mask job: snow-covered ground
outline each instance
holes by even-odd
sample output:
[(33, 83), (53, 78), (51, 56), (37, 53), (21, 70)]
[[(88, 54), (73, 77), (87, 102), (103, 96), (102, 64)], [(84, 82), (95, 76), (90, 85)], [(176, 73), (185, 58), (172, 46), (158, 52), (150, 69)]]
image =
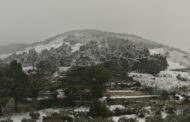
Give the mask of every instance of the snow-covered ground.
[(89, 112), (89, 107), (81, 107), (76, 109), (75, 108), (74, 112)]
[(64, 72), (68, 71), (71, 67), (59, 67), (58, 71), (59, 69), (59, 72)]
[(125, 109), (125, 106), (121, 105), (111, 105), (107, 107), (110, 109), (108, 110), (113, 111), (117, 109)]
[(72, 46), (71, 47), (71, 51), (72, 53), (78, 51), (83, 44), (79, 43), (77, 43)]
[(139, 122), (145, 122), (145, 118), (137, 118), (138, 117), (134, 114), (135, 115), (129, 115), (117, 116), (113, 116), (112, 119), (114, 122), (118, 122), (120, 118), (124, 118), (122, 117), (130, 119), (131, 118), (136, 118), (137, 120)]
[(136, 117), (135, 113), (134, 115), (129, 115), (117, 116), (113, 116), (112, 119), (114, 122), (118, 122), (120, 118), (126, 117), (127, 118), (136, 118)]
[(168, 65), (169, 65), (167, 69), (168, 70), (182, 69), (186, 68), (186, 67), (178, 63), (175, 63), (171, 61), (168, 59), (167, 58)]
[(165, 49), (163, 48), (156, 48), (154, 49), (150, 49), (149, 51), (151, 55), (160, 54), (161, 54), (165, 53)]
[[(8, 118), (11, 118), (9, 119), (13, 120), (13, 122), (21, 122), (22, 119), (27, 118), (25, 119), (30, 119), (29, 113), (17, 113), (19, 114), (8, 115), (10, 116), (5, 116), (1, 118), (0, 119), (0, 120), (4, 120)], [(49, 108), (51, 109), (46, 109), (38, 111), (35, 111), (40, 114), (39, 120), (36, 122), (43, 122), (43, 117), (51, 115), (54, 113), (61, 113), (59, 112), (63, 109), (55, 109)]]
[(184, 86), (188, 86), (190, 85), (190, 81), (180, 81), (176, 78), (172, 77), (156, 77), (149, 74), (135, 73), (129, 73), (129, 76), (132, 76), (134, 79), (135, 80), (139, 81), (143, 86), (155, 87), (160, 89), (169, 90), (167, 91), (173, 90), (177, 88), (183, 87)]

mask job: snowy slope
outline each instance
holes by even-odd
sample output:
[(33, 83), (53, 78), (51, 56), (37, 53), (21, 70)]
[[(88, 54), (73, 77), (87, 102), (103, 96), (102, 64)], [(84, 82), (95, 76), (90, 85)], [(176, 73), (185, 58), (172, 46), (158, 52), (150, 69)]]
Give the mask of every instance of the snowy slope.
[(42, 44), (31, 47), (28, 47), (21, 51), (18, 51), (14, 53), (2, 54), (0, 55), (0, 59), (4, 59), (12, 55), (13, 54), (17, 54), (17, 55), (25, 53), (27, 53), (31, 50), (33, 49), (37, 52), (40, 53), (44, 50), (49, 50), (53, 48), (57, 49), (58, 48), (62, 46), (63, 44), (64, 43), (69, 46), (70, 46), (71, 50), (72, 54), (73, 53), (79, 50), (80, 48), (83, 44), (79, 43), (74, 44), (72, 45), (68, 42), (64, 42), (61, 38), (60, 40), (56, 40), (46, 44)]
[(56, 48), (60, 47), (63, 43), (64, 42), (60, 40), (56, 40), (54, 41), (46, 44), (42, 44), (31, 47), (28, 47), (21, 51), (14, 52), (14, 53), (2, 54), (0, 55), (0, 59), (4, 59), (11, 55), (15, 53), (15, 54), (21, 54), (25, 52), (26, 53), (28, 53), (30, 50), (35, 49), (36, 51), (36, 52), (40, 53), (42, 51), (46, 49), (49, 50), (52, 48)]
[[(142, 85), (152, 87), (154, 87), (166, 90), (176, 90), (174, 89), (179, 88), (185, 86), (190, 86), (190, 76), (189, 72), (173, 71), (176, 70), (182, 69), (186, 68), (186, 67), (177, 62), (173, 62), (171, 58), (169, 57), (167, 57), (169, 67), (168, 65), (168, 67), (165, 71), (161, 71), (156, 77), (150, 74), (138, 73), (133, 72), (129, 73), (129, 76), (133, 77), (133, 79), (139, 81)], [(150, 52), (152, 55), (156, 54), (160, 54), (164, 55), (164, 53), (166, 53), (165, 49), (161, 48), (157, 48), (159, 49), (154, 49), (150, 50)], [(182, 81), (177, 78), (178, 74), (179, 75), (187, 80), (188, 81)]]
[(190, 54), (186, 52), (184, 52), (178, 49), (170, 48), (154, 48), (156, 49), (151, 49), (149, 50), (151, 55), (158, 54), (160, 54), (166, 56), (168, 60), (168, 63), (172, 63), (171, 64), (175, 69), (175, 67), (178, 68), (182, 68), (186, 67), (186, 68), (190, 67)]
[(190, 81), (180, 81), (175, 77), (170, 77), (164, 76), (164, 77), (162, 76), (156, 77), (149, 74), (137, 73), (136, 73), (132, 72), (134, 73), (129, 73), (129, 76), (133, 77), (133, 79), (138, 81), (142, 84), (140, 85), (151, 87), (153, 87), (166, 90), (168, 91), (178, 89), (176, 88), (180, 88), (186, 86), (190, 86)]

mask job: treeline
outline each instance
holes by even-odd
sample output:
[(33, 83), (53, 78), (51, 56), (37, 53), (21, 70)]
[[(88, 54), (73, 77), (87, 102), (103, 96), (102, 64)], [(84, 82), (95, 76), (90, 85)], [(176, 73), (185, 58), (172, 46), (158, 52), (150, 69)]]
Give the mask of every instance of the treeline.
[(4, 64), (0, 66), (0, 112), (2, 115), (2, 109), (8, 102), (12, 97), (14, 99), (15, 107), (15, 112), (18, 112), (18, 104), (24, 104), (29, 98), (32, 102), (37, 104), (38, 98), (39, 98), (41, 93), (47, 92), (47, 91), (51, 93), (51, 96), (47, 96), (51, 99), (57, 99), (58, 89), (62, 89), (65, 93), (66, 97), (66, 100), (70, 99), (69, 104), (72, 104), (73, 100), (72, 100), (75, 95), (78, 94), (80, 95), (80, 102), (82, 103), (83, 99), (83, 95), (86, 94), (86, 91), (91, 94), (89, 95), (90, 99), (96, 99), (102, 97), (102, 95), (106, 89), (105, 84), (109, 79), (111, 77), (111, 73), (101, 65), (88, 66), (78, 67), (72, 67), (66, 74), (62, 74), (59, 79), (57, 79), (52, 75), (56, 72), (48, 71), (50, 70), (45, 71), (43, 66), (39, 65), (36, 70), (36, 68), (27, 73), (24, 72), (22, 68), (21, 64), (16, 61), (13, 61), (9, 64)]
[[(0, 106), (1, 106), (0, 108), (7, 103), (10, 98), (13, 98), (15, 102), (15, 112), (17, 112), (18, 111), (17, 106), (19, 101), (23, 100), (26, 96), (27, 95), (28, 87), (29, 83), (28, 76), (23, 72), (21, 64), (15, 61), (13, 61), (8, 65), (1, 65), (0, 70)], [(1, 115), (2, 114), (2, 110), (0, 110)]]
[(168, 67), (168, 63), (166, 57), (159, 54), (155, 54), (157, 55), (150, 55), (150, 56), (146, 58), (142, 58), (136, 61), (133, 66), (132, 70), (134, 70), (138, 72), (153, 74), (153, 75), (157, 74), (161, 71), (166, 69)]
[[(31, 50), (27, 52), (25, 52), (21, 54), (14, 54), (3, 61), (8, 62), (9, 62), (13, 60), (17, 60), (18, 61), (24, 65), (28, 66), (35, 65), (41, 62), (42, 61), (49, 61), (54, 62), (55, 65), (60, 66), (82, 65), (90, 65), (95, 64), (98, 62), (102, 63), (106, 60), (110, 60), (114, 57), (122, 57), (134, 59), (137, 59), (141, 57), (147, 57), (149, 54), (148, 49), (147, 49), (142, 46), (127, 40), (128, 39), (122, 39), (114, 37), (106, 37), (108, 38), (103, 38), (98, 41), (96, 40), (89, 41), (88, 43), (82, 45), (79, 50), (75, 51), (71, 49), (76, 45), (74, 44), (78, 44), (78, 40), (74, 40), (73, 44), (69, 38), (68, 42), (64, 42), (59, 48), (52, 48), (49, 50), (45, 49), (40, 52), (38, 52), (34, 49)], [(67, 44), (70, 43), (70, 45)]]
[[(139, 58), (136, 62), (132, 61), (128, 58), (124, 57), (113, 57), (108, 60), (104, 61), (103, 63), (83, 66), (75, 66), (71, 67), (69, 71), (64, 74), (59, 74), (61, 78), (57, 79), (53, 76), (57, 69), (56, 63), (51, 61), (42, 61), (37, 64), (33, 64), (33, 69), (26, 74), (23, 70), (22, 65), (16, 61), (13, 61), (9, 64), (4, 64), (0, 65), (0, 106), (5, 106), (8, 101), (13, 98), (15, 102), (15, 112), (19, 111), (18, 110), (18, 103), (23, 103), (28, 97), (34, 102), (36, 102), (41, 93), (48, 91), (52, 94), (52, 98), (56, 100), (57, 89), (62, 89), (65, 94), (69, 104), (73, 102), (74, 96), (79, 95), (79, 99), (81, 104), (83, 101), (83, 95), (88, 94), (90, 99), (97, 99), (103, 96), (106, 89), (106, 83), (112, 81), (110, 82), (114, 82), (120, 80), (124, 81), (131, 80), (128, 76), (128, 71), (135, 71), (153, 74), (154, 75), (167, 68), (168, 64), (166, 58), (160, 55), (152, 55), (154, 56), (149, 55), (149, 56)], [(144, 55), (148, 55), (148, 51), (144, 51)], [(0, 108), (0, 114), (2, 111)]]
[(23, 71), (22, 65), (16, 61), (13, 61), (9, 64), (1, 64), (0, 67), (0, 114), (2, 114), (2, 107), (6, 105), (8, 101), (12, 98), (14, 99), (14, 106), (15, 112), (18, 112), (18, 105), (19, 103), (23, 103), (25, 102), (27, 98), (31, 99), (34, 101), (36, 101), (40, 93), (41, 92), (49, 89), (51, 85), (50, 84), (50, 77), (48, 72), (45, 72), (40, 69), (34, 70), (27, 74)]

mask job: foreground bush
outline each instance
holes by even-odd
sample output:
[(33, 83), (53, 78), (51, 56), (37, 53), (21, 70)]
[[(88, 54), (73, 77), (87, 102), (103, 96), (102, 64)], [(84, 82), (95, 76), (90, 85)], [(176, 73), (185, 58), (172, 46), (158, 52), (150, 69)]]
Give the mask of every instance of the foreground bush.
[(154, 116), (146, 117), (146, 122), (164, 122), (164, 121), (160, 115), (156, 115)]
[(131, 118), (123, 117), (121, 118), (120, 118), (118, 122), (136, 122), (138, 121), (134, 118)]
[(32, 119), (27, 119), (25, 118), (20, 121), (22, 122), (36, 122), (36, 120)]
[(62, 112), (60, 115), (61, 119), (65, 122), (65, 121), (70, 122), (74, 121), (73, 120), (73, 119), (70, 114), (71, 113), (66, 112)]
[(30, 116), (31, 118), (36, 120), (39, 119), (40, 115), (39, 113), (32, 113), (34, 112), (30, 113)]
[(100, 117), (105, 118), (113, 114), (112, 113), (112, 112), (108, 110), (108, 109), (104, 104), (97, 100), (96, 100), (92, 101), (92, 102), (90, 106), (90, 108), (89, 115), (95, 118)]
[(13, 122), (13, 120), (9, 119), (5, 120), (1, 120), (0, 122)]
[(116, 116), (127, 115), (137, 114), (138, 113), (136, 109), (116, 109), (114, 112), (115, 117)]

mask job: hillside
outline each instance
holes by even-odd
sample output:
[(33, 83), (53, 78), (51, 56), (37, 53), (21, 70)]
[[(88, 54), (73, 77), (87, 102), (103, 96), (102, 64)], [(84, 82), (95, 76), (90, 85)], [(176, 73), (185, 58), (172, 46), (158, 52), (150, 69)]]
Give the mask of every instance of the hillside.
[(109, 37), (113, 37), (122, 39), (126, 39), (132, 42), (136, 43), (140, 43), (146, 46), (147, 47), (151, 47), (151, 48), (163, 46), (163, 45), (153, 42), (138, 36), (127, 34), (117, 33), (104, 31), (96, 30), (74, 30), (76, 31), (71, 31), (56, 35), (43, 41), (30, 44), (15, 44), (4, 46), (0, 46), (0, 54), (3, 55), (7, 54), (18, 53), (21, 51), (26, 52), (31, 49), (36, 49), (36, 51), (40, 51), (44, 49), (47, 49), (56, 48), (62, 45), (63, 41), (66, 42), (73, 42), (75, 41), (79, 43), (87, 43), (92, 40), (95, 41), (99, 42), (100, 40), (105, 39)]
[[(18, 60), (25, 65), (31, 65), (30, 59), (27, 58), (32, 56), (31, 55), (33, 48), (38, 54), (38, 59), (42, 60), (47, 59), (51, 56), (58, 58), (61, 60), (64, 58), (64, 61), (68, 62), (72, 62), (72, 64), (76, 64), (80, 62), (81, 57), (91, 60), (91, 63), (99, 62), (101, 58), (109, 55), (113, 53), (116, 57), (118, 55), (117, 53), (124, 55), (124, 53), (129, 52), (137, 58), (138, 51), (142, 51), (147, 48), (149, 49), (153, 49), (151, 52), (154, 52), (154, 50), (158, 53), (158, 52), (162, 55), (166, 56), (174, 63), (178, 63), (186, 67), (190, 67), (190, 54), (180, 50), (163, 45), (135, 35), (121, 33), (117, 33), (97, 30), (75, 30), (56, 35), (43, 41), (30, 44), (19, 44), (11, 45), (4, 47), (0, 47), (0, 58), (5, 60), (6, 62), (14, 59)], [(122, 45), (124, 50), (119, 50), (122, 49)], [(94, 44), (90, 42), (95, 42)], [(117, 48), (118, 50), (114, 52)], [(106, 52), (106, 50), (110, 50)], [(89, 65), (89, 60), (88, 63)]]
[[(141, 37), (133, 35), (108, 32), (96, 30), (76, 30), (57, 35), (44, 41), (26, 45), (12, 45), (12, 50), (7, 49), (6, 51), (0, 55), (1, 61), (9, 65), (2, 65), (0, 71), (6, 71), (2, 81), (3, 85), (7, 84), (1, 88), (3, 92), (9, 88), (12, 94), (12, 80), (7, 83), (12, 77), (9, 73), (18, 75), (19, 82), (13, 82), (17, 86), (24, 91), (20, 95), (27, 95), (23, 97), (27, 102), (18, 101), (24, 105), (37, 100), (37, 106), (42, 107), (39, 109), (33, 108), (36, 113), (39, 113), (39, 118), (34, 120), (50, 119), (56, 113), (56, 115), (68, 113), (68, 115), (73, 120), (78, 117), (78, 113), (82, 113), (87, 115), (86, 118), (90, 115), (92, 108), (90, 104), (97, 104), (90, 100), (95, 98), (101, 103), (105, 101), (106, 106), (104, 106), (108, 113), (112, 113), (108, 117), (117, 122), (124, 117), (134, 118), (140, 121), (145, 122), (147, 118), (151, 116), (160, 109), (160, 117), (165, 118), (169, 113), (166, 108), (171, 104), (173, 108), (189, 99), (190, 87), (190, 75), (187, 71), (190, 66), (190, 54), (186, 52), (150, 41)], [(22, 114), (16, 114), (11, 117), (14, 121), (21, 121), (23, 118), (32, 119), (31, 113), (24, 113)], [(27, 84), (20, 83), (20, 79), (25, 76), (30, 79), (21, 80)], [(178, 108), (171, 113), (177, 113), (180, 109)], [(70, 106), (76, 109), (70, 111)], [(60, 107), (64, 106), (64, 112)], [(5, 119), (7, 118), (0, 118), (0, 121)], [(19, 68), (15, 68), (18, 64)], [(57, 107), (55, 110), (51, 108)], [(146, 112), (141, 116), (142, 112)], [(48, 114), (52, 112), (52, 115)], [(24, 75), (19, 76), (23, 73)], [(7, 95), (9, 97), (13, 96)]]
[[(108, 60), (114, 57), (125, 57), (133, 59), (139, 58), (147, 48), (159, 48), (165, 46), (134, 35), (117, 33), (103, 31), (97, 30), (74, 30), (76, 31), (71, 31), (60, 34), (40, 42), (35, 43), (26, 45), (22, 44), (15, 45), (7, 47), (7, 49), (1, 53), (0, 58), (6, 62), (10, 62), (12, 60), (16, 60), (20, 62), (25, 66), (31, 66), (35, 59), (35, 64), (37, 64), (41, 61), (50, 59), (56, 61), (59, 66), (82, 65), (87, 65), (97, 63), (103, 60)], [(36, 52), (36, 57), (32, 55)], [(14, 46), (16, 48), (10, 48)]]

